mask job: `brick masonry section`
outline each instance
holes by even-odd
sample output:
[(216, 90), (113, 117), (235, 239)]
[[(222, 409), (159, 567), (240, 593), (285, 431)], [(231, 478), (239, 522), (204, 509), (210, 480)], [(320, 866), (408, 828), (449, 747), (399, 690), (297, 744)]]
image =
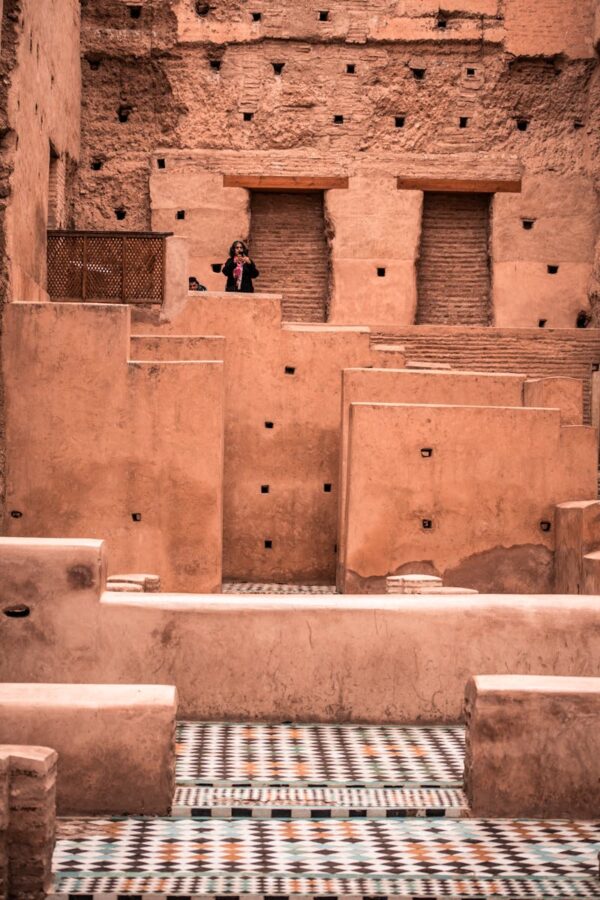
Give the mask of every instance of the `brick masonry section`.
[(50, 889), (52, 880), (51, 867), (55, 841), (57, 752), (48, 748), (11, 745), (0, 745), (0, 900), (43, 900)]
[(251, 253), (261, 274), (256, 286), (262, 291), (270, 291), (283, 294), (282, 312), (284, 320), (298, 322), (325, 322), (329, 276), (328, 249), (325, 232), (322, 192), (254, 192), (252, 196)]
[(592, 365), (600, 363), (600, 334), (598, 330), (574, 329), (491, 329), (472, 327), (412, 327), (378, 331), (374, 327), (373, 344), (397, 344), (405, 346), (407, 359), (447, 364), (457, 369), (487, 372), (500, 372), (542, 376), (562, 376), (582, 379), (584, 386), (584, 421), (589, 424), (591, 419), (591, 377)]
[(490, 310), (489, 222), (490, 218), (490, 196), (485, 194), (449, 193), (425, 192), (424, 197), (420, 258), (418, 266), (418, 298), (417, 324), (489, 325)]

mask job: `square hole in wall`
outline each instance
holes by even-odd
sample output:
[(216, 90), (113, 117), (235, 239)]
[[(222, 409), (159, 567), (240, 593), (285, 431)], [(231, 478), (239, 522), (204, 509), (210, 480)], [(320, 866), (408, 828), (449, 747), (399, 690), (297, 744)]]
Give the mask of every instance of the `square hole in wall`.
[(543, 318), (542, 318), (538, 320), (538, 327), (543, 328), (545, 327), (547, 323), (547, 319)]
[(459, 118), (459, 127), (463, 129), (468, 127), (469, 123), (469, 118), (464, 116), (463, 116)]
[(355, 64), (347, 64), (346, 67), (346, 73), (349, 74), (356, 74), (356, 68)]
[(326, 493), (331, 493), (332, 491), (332, 484), (330, 483), (324, 483), (323, 487), (323, 491)]
[(559, 269), (559, 265), (555, 264), (550, 264), (547, 266), (547, 270), (548, 274), (554, 275), (558, 273)]
[(540, 527), (543, 532), (547, 532), (551, 531), (551, 522), (547, 520), (542, 520), (540, 523)]
[(272, 549), (273, 544), (272, 540), (268, 539), (267, 538), (264, 542), (264, 545), (265, 549)]
[(134, 513), (132, 513), (131, 517), (134, 522), (140, 522), (142, 519), (142, 514), (138, 512)]
[(321, 10), (318, 14), (318, 20), (321, 22), (325, 22), (329, 20), (329, 10)]
[(179, 220), (184, 220), (186, 216), (185, 210), (178, 210), (176, 213), (176, 219)]
[(117, 110), (117, 115), (119, 122), (124, 123), (128, 122), (132, 111), (132, 107), (125, 105), (120, 105)]
[(218, 59), (211, 59), (210, 58), (209, 63), (210, 68), (214, 71), (221, 71), (222, 61)]
[(243, 121), (245, 122), (249, 122), (253, 120), (254, 113), (250, 112), (244, 112), (243, 115)]
[(275, 75), (281, 75), (284, 69), (285, 65), (285, 63), (281, 62), (273, 62), (272, 65)]
[(377, 267), (377, 277), (378, 277), (382, 278), (386, 276), (386, 268), (384, 267)]
[(422, 457), (425, 458), (431, 458), (433, 454), (433, 449), (428, 447), (426, 448), (421, 448), (420, 452)]
[(94, 171), (98, 171), (102, 169), (104, 164), (104, 161), (100, 159), (93, 159), (90, 164), (90, 168)]
[(269, 494), (270, 490), (270, 486), (268, 484), (266, 485), (261, 485), (261, 489), (260, 487), (261, 494)]
[(476, 73), (476, 69), (473, 67), (467, 67), (466, 70), (466, 76), (470, 78), (475, 77)]
[(211, 263), (211, 268), (214, 273), (217, 274), (221, 273), (222, 269), (222, 264), (220, 263), (213, 263), (212, 265)]
[(336, 114), (335, 116), (334, 114), (333, 120), (334, 124), (343, 124), (344, 122), (344, 116), (340, 114)]
[(295, 367), (291, 366), (286, 366), (284, 370), (286, 375), (294, 375), (296, 370)]
[(274, 427), (274, 423), (271, 421), (265, 421), (264, 426), (267, 429), (273, 429)]
[(137, 20), (141, 18), (142, 12), (142, 5), (129, 5), (129, 14), (132, 19)]
[(448, 20), (444, 17), (443, 16), (439, 16), (436, 23), (438, 29), (446, 29), (448, 24)]
[(430, 519), (422, 519), (422, 528), (425, 530), (431, 530), (433, 526), (433, 521)]
[(115, 210), (115, 216), (117, 220), (122, 221), (127, 217), (127, 210), (121, 207), (116, 209)]
[(260, 12), (252, 12), (251, 14), (251, 18), (253, 22), (260, 22), (262, 19), (262, 13)]
[(162, 170), (166, 169), (166, 160), (163, 158), (158, 158), (157, 161), (157, 168)]
[(580, 119), (576, 119), (573, 123), (573, 128), (576, 130), (584, 129), (585, 125), (584, 121)]
[(524, 118), (517, 118), (516, 123), (516, 128), (521, 132), (527, 132), (529, 125), (529, 120)]
[(426, 70), (422, 68), (414, 68), (412, 69), (413, 77), (417, 80), (424, 80), (426, 72)]
[(195, 11), (198, 16), (203, 17), (209, 14), (211, 8), (209, 3), (204, 0), (196, 0), (195, 5)]
[(405, 124), (405, 116), (403, 115), (399, 115), (395, 116), (395, 127), (398, 128), (404, 128)]
[(522, 219), (522, 226), (524, 230), (531, 230), (534, 228), (535, 220), (533, 219)]

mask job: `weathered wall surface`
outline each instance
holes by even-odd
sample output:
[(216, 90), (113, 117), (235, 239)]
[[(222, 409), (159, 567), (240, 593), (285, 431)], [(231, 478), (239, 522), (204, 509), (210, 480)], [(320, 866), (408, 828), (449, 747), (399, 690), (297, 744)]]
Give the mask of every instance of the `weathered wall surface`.
[[(441, 16), (438, 4), (371, 0), (365, 4), (329, 3), (327, 21), (320, 21), (318, 5), (260, 1), (255, 10), (236, 0), (199, 9), (186, 0), (145, 0), (141, 18), (132, 21), (122, 0), (104, 0), (83, 5), (84, 92), (83, 163), (75, 199), (79, 227), (165, 227), (190, 236), (195, 274), (212, 290), (223, 284), (210, 265), (220, 260), (233, 237), (248, 234), (248, 197), (244, 189), (222, 188), (222, 174), (350, 175), (349, 194), (333, 191), (326, 197), (332, 258), (331, 321), (412, 324), (416, 302), (415, 264), (419, 253), (421, 194), (395, 192), (394, 177), (417, 172), (448, 177), (496, 177), (507, 172), (524, 174), (524, 196), (499, 198), (493, 213), (493, 251), (499, 255), (493, 286), (497, 325), (536, 325), (540, 317), (560, 327), (573, 327), (578, 312), (589, 308), (590, 281), (598, 230), (596, 194), (599, 110), (593, 40), (593, 0), (529, 4), (522, 0), (458, 0)], [(524, 233), (522, 217), (536, 218), (534, 230)], [(128, 210), (122, 225), (115, 221), (116, 208)], [(119, 109), (129, 110), (127, 121), (119, 122)], [(547, 273), (547, 265), (560, 266), (557, 275)], [(376, 277), (377, 267), (386, 267), (385, 278)], [(526, 121), (527, 131), (518, 130), (517, 120)], [(189, 208), (184, 221), (174, 214)], [(272, 64), (284, 64), (279, 75)]]
[[(103, 594), (105, 563), (100, 542), (0, 541), (0, 608), (18, 602), (29, 605), (30, 616), (16, 619), (0, 615), (0, 680), (177, 685), (182, 718), (285, 721), (457, 722), (461, 719), (465, 684), (471, 674), (498, 672), (600, 676), (600, 615), (595, 597), (551, 597), (479, 596), (459, 597), (230, 597), (175, 595)], [(73, 570), (89, 572), (88, 585), (74, 577)]]
[(7, 508), (3, 532), (11, 535), (106, 536), (116, 571), (158, 571), (171, 589), (217, 591), (221, 588), (223, 428), (223, 363), (219, 361), (129, 361), (129, 311), (128, 307), (76, 304), (13, 304), (6, 311), (3, 350), (7, 396)]
[[(550, 593), (553, 589), (554, 513), (557, 503), (593, 498), (596, 488), (596, 430), (582, 426), (561, 427), (559, 410), (357, 403), (351, 405), (346, 473), (343, 592), (381, 592), (387, 575), (420, 571), (443, 576), (446, 584), (492, 592)], [(424, 457), (422, 448), (432, 451)]]
[(465, 786), (473, 816), (487, 818), (594, 819), (600, 808), (600, 787), (597, 775), (597, 761), (600, 755), (600, 678), (563, 678), (535, 676), (492, 675), (470, 678), (465, 691), (466, 743)]
[[(43, 296), (45, 285), (46, 256), (51, 146), (62, 168), (78, 158), (80, 132), (80, 8), (77, 0), (60, 0), (49, 5), (32, 0), (5, 0), (2, 26), (2, 66), (7, 77), (3, 90), (1, 115), (4, 129), (1, 148), (4, 180), (5, 218), (3, 225), (9, 280), (9, 299), (36, 300)], [(66, 225), (66, 212), (63, 207), (62, 224)]]
[(52, 887), (52, 858), (55, 841), (57, 754), (54, 749), (38, 746), (12, 745), (0, 745), (0, 782), (4, 774), (4, 797), (6, 804), (6, 818), (0, 827), (5, 826), (5, 881), (0, 886), (5, 888), (2, 899), (44, 900)]
[[(46, 252), (46, 231), (48, 215), (51, 146), (64, 175), (79, 155), (81, 78), (80, 73), (80, 8), (77, 0), (57, 0), (50, 4), (42, 4), (35, 0), (5, 0), (0, 6), (0, 315), (7, 300), (36, 300), (45, 296)], [(4, 442), (4, 387), (0, 376), (0, 505), (4, 496), (5, 449)], [(68, 215), (63, 205), (62, 216)]]
[(544, 376), (581, 379), (583, 383), (584, 422), (591, 422), (591, 383), (592, 369), (600, 364), (600, 333), (595, 329), (499, 329), (469, 327), (450, 329), (439, 326), (418, 326), (380, 330), (374, 325), (373, 344), (403, 347), (408, 359), (416, 358), (434, 365), (443, 364), (459, 369), (486, 372), (521, 372), (533, 377)]
[(342, 409), (339, 486), (338, 499), (339, 543), (337, 584), (343, 589), (345, 551), (347, 480), (350, 410), (351, 404), (360, 402), (383, 403), (451, 404), (485, 406), (521, 406), (523, 402), (524, 376), (514, 375), (490, 375), (478, 373), (442, 372), (417, 372), (404, 369), (345, 369), (342, 374)]
[(368, 329), (313, 325), (281, 325), (280, 302), (272, 298), (191, 294), (185, 307), (162, 325), (134, 321), (134, 330), (162, 335), (215, 334), (224, 336), (227, 344), (224, 504), (224, 576), (235, 580), (280, 581), (334, 584), (336, 563), (341, 371), (346, 366), (367, 365), (377, 359), (377, 352), (370, 351)]

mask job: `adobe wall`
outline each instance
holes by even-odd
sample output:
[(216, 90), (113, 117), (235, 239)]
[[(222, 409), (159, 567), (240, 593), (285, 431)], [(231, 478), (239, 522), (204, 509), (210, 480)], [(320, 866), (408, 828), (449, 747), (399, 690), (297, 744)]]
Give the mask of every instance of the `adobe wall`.
[[(348, 189), (325, 192), (332, 271), (331, 320), (340, 323), (382, 322), (410, 325), (414, 321), (422, 191), (396, 191), (396, 175), (440, 176), (448, 178), (523, 179), (523, 194), (496, 195), (492, 216), (493, 233), (495, 325), (536, 327), (540, 317), (559, 327), (574, 327), (576, 314), (595, 300), (597, 279), (592, 274), (598, 230), (598, 206), (594, 189), (598, 176), (598, 71), (593, 42), (594, 0), (547, 0), (533, 7), (524, 0), (454, 0), (440, 28), (439, 4), (372, 0), (365, 4), (330, 2), (328, 21), (319, 22), (319, 5), (262, 0), (251, 10), (242, 2), (221, 2), (199, 16), (190, 0), (146, 0), (140, 20), (131, 20), (124, 0), (104, 0), (83, 5), (83, 161), (74, 197), (78, 227), (165, 228), (190, 237), (192, 270), (211, 290), (222, 287), (222, 277), (211, 271), (235, 236), (246, 236), (249, 228), (248, 192), (243, 188), (223, 188), (222, 175), (349, 176)], [(130, 107), (127, 123), (118, 121), (117, 109)], [(115, 209), (126, 208), (127, 219), (117, 223)], [(516, 129), (519, 118), (529, 121), (526, 133)], [(273, 62), (285, 63), (281, 76), (273, 72)], [(523, 218), (535, 220), (531, 231), (523, 229)], [(91, 170), (92, 160), (101, 161), (102, 169)], [(467, 128), (459, 128), (459, 117), (468, 119)], [(385, 279), (375, 274), (384, 265)]]
[[(490, 592), (548, 593), (553, 590), (554, 508), (560, 502), (593, 498), (597, 489), (597, 438), (595, 429), (578, 426), (561, 427), (559, 410), (362, 403), (353, 403), (350, 412), (343, 541), (343, 589), (345, 593), (382, 592), (387, 575), (418, 572), (442, 575), (445, 583)], [(422, 448), (432, 451), (424, 457)]]
[[(80, 6), (77, 0), (60, 0), (48, 6), (35, 0), (5, 0), (2, 23), (2, 67), (5, 77), (0, 100), (0, 111), (6, 131), (0, 149), (2, 159), (4, 235), (10, 300), (36, 300), (44, 297), (46, 272), (46, 232), (48, 220), (50, 145), (66, 167), (77, 161), (79, 153), (81, 80), (80, 65)], [(67, 211), (63, 208), (62, 225), (67, 225)]]
[(16, 602), (27, 605), (30, 615), (19, 619), (0, 615), (0, 681), (177, 685), (181, 718), (286, 721), (456, 722), (461, 719), (465, 684), (470, 674), (499, 672), (589, 676), (600, 676), (600, 615), (596, 598), (572, 596), (324, 597), (158, 595), (103, 593), (107, 563), (102, 542), (0, 540), (0, 610)]
[[(50, 5), (34, 0), (5, 0), (0, 6), (0, 192), (0, 331), (3, 305), (6, 300), (35, 300), (45, 297), (46, 249), (46, 231), (48, 216), (50, 144), (62, 159), (65, 174), (70, 160), (76, 161), (79, 155), (81, 78), (80, 71), (80, 8), (77, 0), (58, 0)], [(5, 451), (4, 440), (4, 387), (0, 377), (0, 506), (4, 496)]]
[(341, 372), (346, 366), (369, 365), (381, 355), (370, 349), (368, 329), (313, 325), (281, 325), (281, 304), (275, 297), (190, 294), (184, 307), (167, 322), (156, 326), (140, 312), (134, 317), (133, 331), (159, 335), (224, 335), (227, 349), (225, 428), (224, 534), (223, 572), (226, 579), (334, 584), (336, 562)]
[(88, 304), (12, 304), (6, 309), (3, 360), (8, 401), (6, 408), (7, 476), (5, 534), (19, 536), (107, 536), (114, 571), (158, 571), (167, 589), (219, 591), (221, 584), (223, 440), (223, 362), (213, 361), (129, 360), (129, 307)]
[(523, 405), (524, 376), (512, 375), (432, 371), (418, 372), (406, 369), (402, 370), (369, 368), (365, 369), (347, 369), (342, 372), (341, 427), (341, 437), (338, 505), (339, 515), (339, 545), (337, 577), (338, 586), (343, 589), (346, 520), (347, 472), (349, 444), (350, 407), (352, 403), (365, 402), (392, 403), (445, 404), (487, 406), (519, 406)]

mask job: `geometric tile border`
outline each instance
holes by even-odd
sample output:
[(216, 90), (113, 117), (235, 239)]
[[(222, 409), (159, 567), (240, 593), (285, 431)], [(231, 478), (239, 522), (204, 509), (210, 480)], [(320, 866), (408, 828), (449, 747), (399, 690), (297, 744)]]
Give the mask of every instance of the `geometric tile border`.
[(243, 582), (224, 582), (222, 586), (222, 594), (260, 594), (293, 595), (305, 594), (316, 595), (326, 595), (337, 594), (337, 588), (333, 586), (266, 583)]
[(464, 791), (457, 789), (417, 789), (300, 788), (215, 788), (177, 787), (172, 817), (189, 816), (227, 818), (326, 818), (439, 817), (444, 816), (458, 818), (469, 816), (469, 809)]

